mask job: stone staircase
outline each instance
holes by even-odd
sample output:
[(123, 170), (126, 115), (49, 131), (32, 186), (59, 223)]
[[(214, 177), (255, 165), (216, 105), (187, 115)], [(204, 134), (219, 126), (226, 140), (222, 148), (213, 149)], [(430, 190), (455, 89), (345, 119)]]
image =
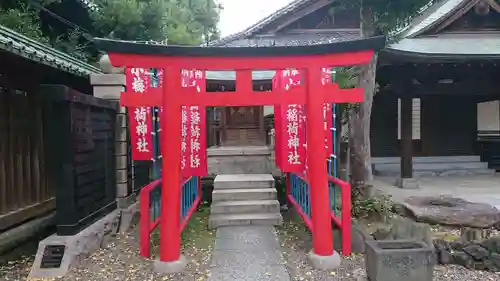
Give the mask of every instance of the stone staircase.
[(268, 174), (232, 174), (230, 175), (217, 175), (214, 181), (214, 190), (212, 196), (211, 214), (209, 220), (209, 228), (215, 228), (221, 226), (254, 225), (280, 225), (283, 219), (280, 213), (280, 206), (277, 197), (277, 192), (274, 186), (274, 179), (272, 175)]
[[(495, 170), (489, 168), (487, 162), (481, 162), (480, 156), (438, 156), (434, 157), (413, 157), (413, 169), (415, 177), (449, 176), (490, 175), (495, 175)], [(372, 160), (374, 174), (380, 176), (388, 176), (390, 177), (399, 176), (400, 172), (400, 157), (374, 157)]]

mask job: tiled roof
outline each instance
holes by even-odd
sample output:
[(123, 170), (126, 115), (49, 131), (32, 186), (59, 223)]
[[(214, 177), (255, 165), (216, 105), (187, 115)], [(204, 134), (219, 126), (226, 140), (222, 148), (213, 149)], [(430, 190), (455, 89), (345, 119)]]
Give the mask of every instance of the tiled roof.
[(404, 37), (408, 38), (417, 36), (421, 33), (434, 25), (454, 12), (465, 3), (471, 0), (443, 0), (436, 3), (423, 12), (421, 16), (417, 17), (413, 20), (411, 25), (405, 33)]
[(447, 34), (438, 36), (428, 37), (406, 38), (396, 43), (389, 46), (389, 49), (410, 53), (434, 55), (440, 55), (444, 56), (449, 55), (465, 55), (500, 56), (500, 38), (485, 34)]
[(0, 25), (0, 49), (7, 51), (37, 62), (72, 73), (79, 76), (87, 76), (94, 73), (103, 73), (100, 69), (75, 58), (67, 54), (54, 49), (46, 45), (40, 43), (12, 30)]
[(218, 46), (233, 47), (255, 47), (278, 46), (288, 46), (307, 45), (338, 42), (357, 39), (361, 36), (359, 30), (345, 31), (332, 31), (330, 30), (326, 31), (318, 30), (315, 32), (298, 32), (281, 34), (274, 36), (267, 36), (248, 38), (243, 38), (227, 42)]
[(500, 56), (500, 37), (490, 34), (441, 34), (429, 36), (423, 36), (422, 34), (437, 24), (448, 18), (461, 8), (475, 0), (443, 0), (431, 6), (420, 16), (415, 18), (402, 34), (402, 40), (388, 46), (388, 49), (407, 53), (408, 54), (418, 54), (436, 56), (475, 56), (496, 57)]

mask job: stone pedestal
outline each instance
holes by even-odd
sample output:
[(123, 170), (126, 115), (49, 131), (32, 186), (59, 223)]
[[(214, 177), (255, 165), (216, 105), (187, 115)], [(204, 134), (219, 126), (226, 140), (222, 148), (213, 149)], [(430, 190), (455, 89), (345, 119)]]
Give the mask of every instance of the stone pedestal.
[(366, 241), (366, 268), (367, 276), (370, 281), (432, 281), (435, 262), (434, 248), (421, 241), (401, 240), (382, 240), (378, 241)]
[(395, 186), (396, 186), (403, 189), (418, 189), (419, 187), (419, 183), (417, 179), (413, 178), (398, 178), (397, 180), (396, 178)]

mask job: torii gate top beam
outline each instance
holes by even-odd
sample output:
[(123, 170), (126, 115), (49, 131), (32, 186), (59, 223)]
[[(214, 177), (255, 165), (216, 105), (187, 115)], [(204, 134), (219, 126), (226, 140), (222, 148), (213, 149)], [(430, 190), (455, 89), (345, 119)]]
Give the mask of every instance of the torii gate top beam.
[[(241, 106), (283, 104), (305, 104), (306, 96), (304, 87), (298, 87), (288, 92), (278, 90), (273, 93), (257, 92), (252, 90), (252, 70), (267, 69), (284, 69), (288, 68), (305, 69), (319, 69), (324, 67), (345, 66), (369, 63), (374, 53), (385, 46), (385, 37), (375, 37), (371, 38), (333, 43), (303, 46), (265, 47), (206, 47), (172, 46), (141, 44), (131, 42), (96, 38), (94, 41), (99, 48), (109, 53), (113, 65), (119, 67), (130, 67), (172, 69), (227, 70), (237, 70), (237, 93), (220, 92), (198, 93), (192, 88), (182, 88), (182, 93), (178, 92), (175, 100), (183, 105), (218, 106)], [(162, 89), (150, 89), (147, 94), (131, 93), (122, 93), (121, 100), (122, 106), (160, 106), (165, 96)], [(362, 101), (364, 96), (363, 89), (338, 89), (337, 85), (325, 85), (323, 90), (325, 102), (341, 103)]]
[[(302, 46), (256, 47), (207, 47), (173, 46), (142, 44), (125, 41), (95, 38), (94, 41), (98, 48), (113, 55), (112, 64), (117, 67), (164, 68), (168, 66), (177, 68), (188, 69), (213, 70), (223, 70), (244, 69), (259, 70), (297, 68), (345, 66), (368, 63), (375, 52), (385, 47), (386, 37), (377, 37), (332, 43)], [(289, 61), (283, 59), (290, 56)], [(192, 58), (186, 61), (187, 57)], [(159, 56), (163, 59), (158, 60)]]

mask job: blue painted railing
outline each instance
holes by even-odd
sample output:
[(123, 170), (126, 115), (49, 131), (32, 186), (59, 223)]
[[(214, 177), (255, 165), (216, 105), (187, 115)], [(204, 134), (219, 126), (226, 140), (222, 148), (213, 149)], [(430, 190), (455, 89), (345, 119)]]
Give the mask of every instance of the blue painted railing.
[(181, 231), (183, 230), (189, 219), (198, 206), (201, 200), (201, 182), (200, 177), (191, 177), (185, 181), (182, 185), (181, 198)]

